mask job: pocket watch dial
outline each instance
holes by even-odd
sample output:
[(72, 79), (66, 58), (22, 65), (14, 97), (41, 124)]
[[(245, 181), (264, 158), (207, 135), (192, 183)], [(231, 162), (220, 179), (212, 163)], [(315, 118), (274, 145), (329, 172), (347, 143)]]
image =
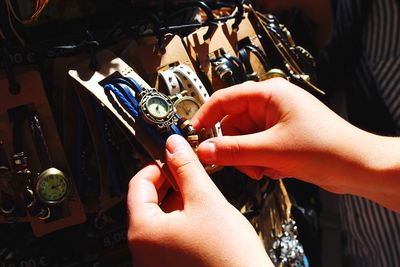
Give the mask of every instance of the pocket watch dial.
[(150, 115), (156, 118), (160, 119), (165, 117), (169, 114), (170, 110), (169, 111), (170, 108), (168, 102), (164, 99), (158, 96), (151, 96), (147, 101), (146, 106), (147, 104), (147, 109)]
[(199, 110), (200, 106), (198, 103), (193, 100), (189, 98), (183, 98), (183, 99), (175, 104), (175, 106), (177, 114), (190, 120), (198, 110)]
[(62, 172), (54, 168), (51, 168), (41, 173), (37, 179), (36, 186), (35, 186), (37, 194), (42, 201), (48, 204), (55, 204), (59, 203), (64, 200), (67, 195), (69, 191), (69, 181)]

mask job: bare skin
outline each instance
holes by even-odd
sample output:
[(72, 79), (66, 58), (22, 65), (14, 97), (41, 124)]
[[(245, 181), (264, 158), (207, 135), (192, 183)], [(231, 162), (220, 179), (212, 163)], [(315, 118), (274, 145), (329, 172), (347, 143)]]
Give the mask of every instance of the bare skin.
[(199, 145), (198, 156), (203, 163), (235, 166), (243, 172), (256, 179), (266, 175), (274, 178), (293, 177), (315, 184), (329, 191), (344, 194), (352, 194), (368, 198), (396, 211), (400, 211), (400, 138), (393, 137), (382, 137), (361, 130), (348, 123), (307, 92), (283, 79), (277, 78), (258, 83), (250, 82), (217, 91), (201, 108), (192, 120), (195, 129), (209, 128), (220, 120), (225, 136), (208, 140)]
[[(354, 194), (368, 198), (396, 211), (400, 211), (400, 138), (377, 136), (358, 129), (345, 121), (308, 93), (283, 79), (276, 78), (259, 83), (249, 82), (218, 91), (201, 108), (191, 121), (196, 128), (210, 128), (219, 120), (226, 136), (210, 139), (200, 145), (197, 156), (204, 162), (210, 164), (232, 165), (255, 179), (268, 175), (275, 178), (294, 177), (313, 183), (333, 192)], [(128, 240), (135, 266), (273, 266), (252, 226), (223, 196), (206, 173), (197, 157), (184, 139), (175, 135), (167, 140), (166, 159), (180, 190), (169, 196), (160, 204), (165, 195), (164, 178), (157, 166), (151, 164), (136, 174), (130, 182), (127, 202), (129, 219)]]
[(164, 179), (159, 169), (154, 165), (148, 166), (134, 176), (130, 182), (127, 202), (129, 219), (128, 236), (128, 242), (133, 256), (134, 266), (254, 266), (273, 266), (261, 242), (252, 226), (223, 196), (207, 174), (186, 140), (176, 135), (169, 138), (167, 142), (167, 161), (181, 192), (175, 192), (171, 195), (159, 206), (159, 201), (163, 198), (162, 187)]

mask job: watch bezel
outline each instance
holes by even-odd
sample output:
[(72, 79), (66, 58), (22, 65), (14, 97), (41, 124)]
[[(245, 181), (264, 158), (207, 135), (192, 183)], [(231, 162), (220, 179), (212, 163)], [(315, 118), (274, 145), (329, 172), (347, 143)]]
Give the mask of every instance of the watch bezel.
[[(35, 180), (35, 184), (34, 186), (36, 195), (41, 202), (48, 205), (57, 205), (63, 202), (68, 196), (71, 190), (71, 183), (69, 179), (67, 178), (63, 172), (57, 169), (52, 167), (47, 169), (40, 173), (36, 179)], [(56, 175), (63, 176), (66, 182), (66, 189), (65, 194), (61, 198), (54, 200), (49, 200), (44, 197), (43, 196), (40, 192), (40, 185), (44, 178), (50, 175)]]

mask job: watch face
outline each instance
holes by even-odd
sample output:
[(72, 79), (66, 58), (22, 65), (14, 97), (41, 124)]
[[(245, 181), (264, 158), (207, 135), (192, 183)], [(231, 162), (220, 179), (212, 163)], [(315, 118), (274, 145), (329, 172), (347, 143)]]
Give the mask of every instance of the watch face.
[(146, 89), (141, 92), (141, 98), (139, 104), (141, 111), (142, 118), (148, 123), (157, 127), (157, 130), (161, 131), (170, 131), (171, 127), (177, 120), (175, 110), (171, 99), (165, 95), (159, 92), (154, 89)]
[(61, 202), (65, 199), (69, 192), (70, 184), (69, 186), (69, 181), (62, 172), (54, 168), (50, 168), (41, 173), (37, 179), (35, 188), (38, 195), (41, 201), (47, 204), (57, 204)]
[(151, 96), (147, 101), (146, 103), (147, 109), (150, 115), (158, 119), (161, 119), (166, 117), (170, 112), (170, 108), (169, 104), (164, 98), (157, 96)]
[(176, 101), (174, 105), (176, 109), (176, 113), (182, 117), (186, 117), (185, 118), (190, 120), (199, 109), (200, 108), (200, 104), (194, 98), (190, 97), (183, 97), (183, 98)]

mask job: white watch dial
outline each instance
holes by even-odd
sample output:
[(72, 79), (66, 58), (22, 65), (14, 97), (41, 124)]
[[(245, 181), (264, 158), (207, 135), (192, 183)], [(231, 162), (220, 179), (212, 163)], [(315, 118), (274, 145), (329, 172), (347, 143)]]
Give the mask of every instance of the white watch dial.
[(165, 117), (169, 114), (169, 106), (167, 101), (161, 97), (157, 96), (153, 96), (148, 99), (146, 104), (149, 114), (154, 117), (158, 119), (161, 119)]

